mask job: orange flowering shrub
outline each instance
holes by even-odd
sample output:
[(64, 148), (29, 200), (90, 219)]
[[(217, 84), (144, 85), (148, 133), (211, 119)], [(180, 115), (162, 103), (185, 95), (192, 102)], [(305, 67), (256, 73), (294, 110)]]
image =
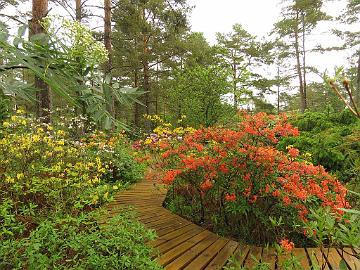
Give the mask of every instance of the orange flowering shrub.
[[(349, 208), (349, 204), (345, 199), (347, 192), (346, 188), (337, 180), (325, 171), (323, 167), (314, 165), (302, 160), (297, 149), (291, 147), (286, 153), (275, 149), (280, 137), (295, 136), (299, 134), (298, 130), (289, 124), (285, 115), (277, 117), (261, 113), (252, 116), (244, 113), (242, 122), (233, 128), (214, 127), (197, 130), (185, 136), (181, 142), (177, 140), (162, 141), (160, 153), (161, 157), (157, 163), (157, 173), (150, 176), (161, 180), (170, 187), (168, 204), (177, 211), (200, 223), (205, 222), (218, 231), (228, 228), (228, 232), (249, 242), (261, 243), (266, 242), (277, 242), (285, 237), (291, 239), (296, 243), (303, 243), (308, 240), (302, 233), (301, 224), (307, 221), (310, 208), (329, 207), (331, 211), (340, 217), (344, 212), (338, 208)], [(275, 227), (271, 220), (277, 221)]]

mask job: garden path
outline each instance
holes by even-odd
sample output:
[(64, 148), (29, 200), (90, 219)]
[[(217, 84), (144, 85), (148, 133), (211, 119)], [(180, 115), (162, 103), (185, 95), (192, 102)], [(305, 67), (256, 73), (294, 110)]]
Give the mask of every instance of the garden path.
[[(281, 269), (276, 266), (281, 262), (286, 259), (286, 255), (278, 256), (275, 250), (252, 246), (243, 245), (227, 238), (221, 237), (172, 213), (162, 206), (167, 191), (155, 183), (144, 180), (125, 191), (118, 193), (114, 200), (108, 207), (109, 214), (115, 213), (118, 206), (133, 206), (137, 214), (139, 221), (145, 225), (148, 229), (152, 229), (156, 231), (158, 238), (148, 244), (155, 248), (156, 252), (152, 255), (165, 269), (174, 270), (182, 269), (193, 270), (204, 270), (223, 269), (227, 264), (230, 257), (234, 256), (239, 264), (245, 266), (249, 269), (258, 261), (269, 263), (271, 269)], [(295, 248), (293, 252), (299, 258), (304, 269), (311, 269), (312, 260), (316, 260), (318, 263), (323, 264), (324, 269), (340, 269), (339, 264), (342, 259), (346, 262), (348, 269), (355, 270), (360, 270), (360, 262), (347, 253), (355, 253), (350, 249), (340, 250), (333, 248), (322, 251), (320, 249), (304, 248)], [(294, 265), (292, 269), (300, 269)]]

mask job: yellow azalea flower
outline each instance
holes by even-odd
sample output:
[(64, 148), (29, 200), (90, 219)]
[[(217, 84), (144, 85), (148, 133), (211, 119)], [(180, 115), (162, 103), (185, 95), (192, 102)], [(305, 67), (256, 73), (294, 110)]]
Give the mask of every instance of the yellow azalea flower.
[(65, 131), (61, 130), (58, 130), (57, 133), (57, 135), (61, 136), (65, 136)]
[(151, 144), (152, 142), (153, 141), (149, 138), (147, 138), (144, 142), (145, 145)]
[(17, 179), (20, 180), (23, 178), (24, 178), (24, 174), (22, 173), (18, 173), (17, 175)]
[(64, 145), (65, 143), (65, 141), (63, 140), (57, 141), (57, 144), (60, 145)]
[(42, 128), (38, 128), (37, 131), (37, 133), (43, 133), (44, 131), (44, 129)]
[(55, 147), (54, 146), (54, 151), (58, 152), (62, 152), (63, 151), (63, 147), (59, 146)]
[(111, 188), (113, 188), (113, 190), (118, 190), (118, 186), (115, 185)]
[(16, 121), (17, 120), (17, 116), (13, 115), (12, 117), (11, 115), (11, 121)]
[(7, 176), (5, 180), (5, 182), (9, 183), (10, 184), (15, 182), (15, 179), (9, 176)]
[(9, 122), (3, 122), (3, 127), (7, 128), (11, 125), (10, 124)]
[(33, 142), (39, 142), (41, 138), (40, 137), (39, 135), (34, 135), (32, 138)]

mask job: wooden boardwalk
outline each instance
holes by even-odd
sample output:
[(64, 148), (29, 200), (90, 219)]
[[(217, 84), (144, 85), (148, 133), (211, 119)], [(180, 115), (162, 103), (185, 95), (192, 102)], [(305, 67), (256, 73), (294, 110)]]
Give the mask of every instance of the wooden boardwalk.
[[(271, 269), (281, 269), (279, 266), (281, 262), (285, 260), (285, 256), (277, 256), (275, 250), (258, 247), (242, 245), (232, 240), (219, 236), (176, 215), (162, 207), (166, 194), (166, 190), (160, 190), (154, 183), (142, 181), (128, 190), (118, 193), (115, 199), (108, 207), (109, 214), (115, 211), (113, 207), (124, 206), (133, 206), (138, 215), (138, 220), (148, 228), (156, 231), (158, 238), (149, 243), (156, 251), (153, 255), (156, 260), (166, 269), (173, 270), (181, 269), (194, 270), (203, 270), (222, 269), (227, 264), (230, 257), (236, 258), (237, 264), (251, 269), (255, 262), (259, 261), (268, 263)], [(302, 267), (292, 266), (288, 269), (311, 269), (312, 259), (322, 265), (324, 269), (339, 269), (339, 263), (343, 258), (349, 270), (360, 270), (360, 262), (355, 257), (351, 256), (355, 251), (351, 249), (339, 250), (333, 248), (322, 251), (318, 249), (304, 248), (296, 248), (293, 252), (300, 260)]]

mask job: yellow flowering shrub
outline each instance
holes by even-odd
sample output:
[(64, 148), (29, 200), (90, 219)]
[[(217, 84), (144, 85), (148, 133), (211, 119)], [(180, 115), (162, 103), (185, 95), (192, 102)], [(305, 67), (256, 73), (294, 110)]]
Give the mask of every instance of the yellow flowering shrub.
[(90, 209), (111, 199), (113, 193), (123, 187), (124, 183), (118, 180), (129, 180), (114, 175), (114, 170), (120, 171), (116, 166), (120, 159), (125, 160), (130, 158), (121, 156), (124, 152), (118, 153), (117, 148), (121, 147), (125, 148), (123, 134), (112, 138), (101, 132), (96, 132), (85, 136), (80, 140), (75, 140), (71, 138), (68, 131), (52, 125), (41, 124), (32, 119), (25, 116), (24, 112), (20, 110), (9, 119), (5, 120), (0, 127), (0, 239), (17, 235), (24, 235), (37, 225), (37, 215), (45, 215), (56, 212), (75, 212), (86, 209)]

